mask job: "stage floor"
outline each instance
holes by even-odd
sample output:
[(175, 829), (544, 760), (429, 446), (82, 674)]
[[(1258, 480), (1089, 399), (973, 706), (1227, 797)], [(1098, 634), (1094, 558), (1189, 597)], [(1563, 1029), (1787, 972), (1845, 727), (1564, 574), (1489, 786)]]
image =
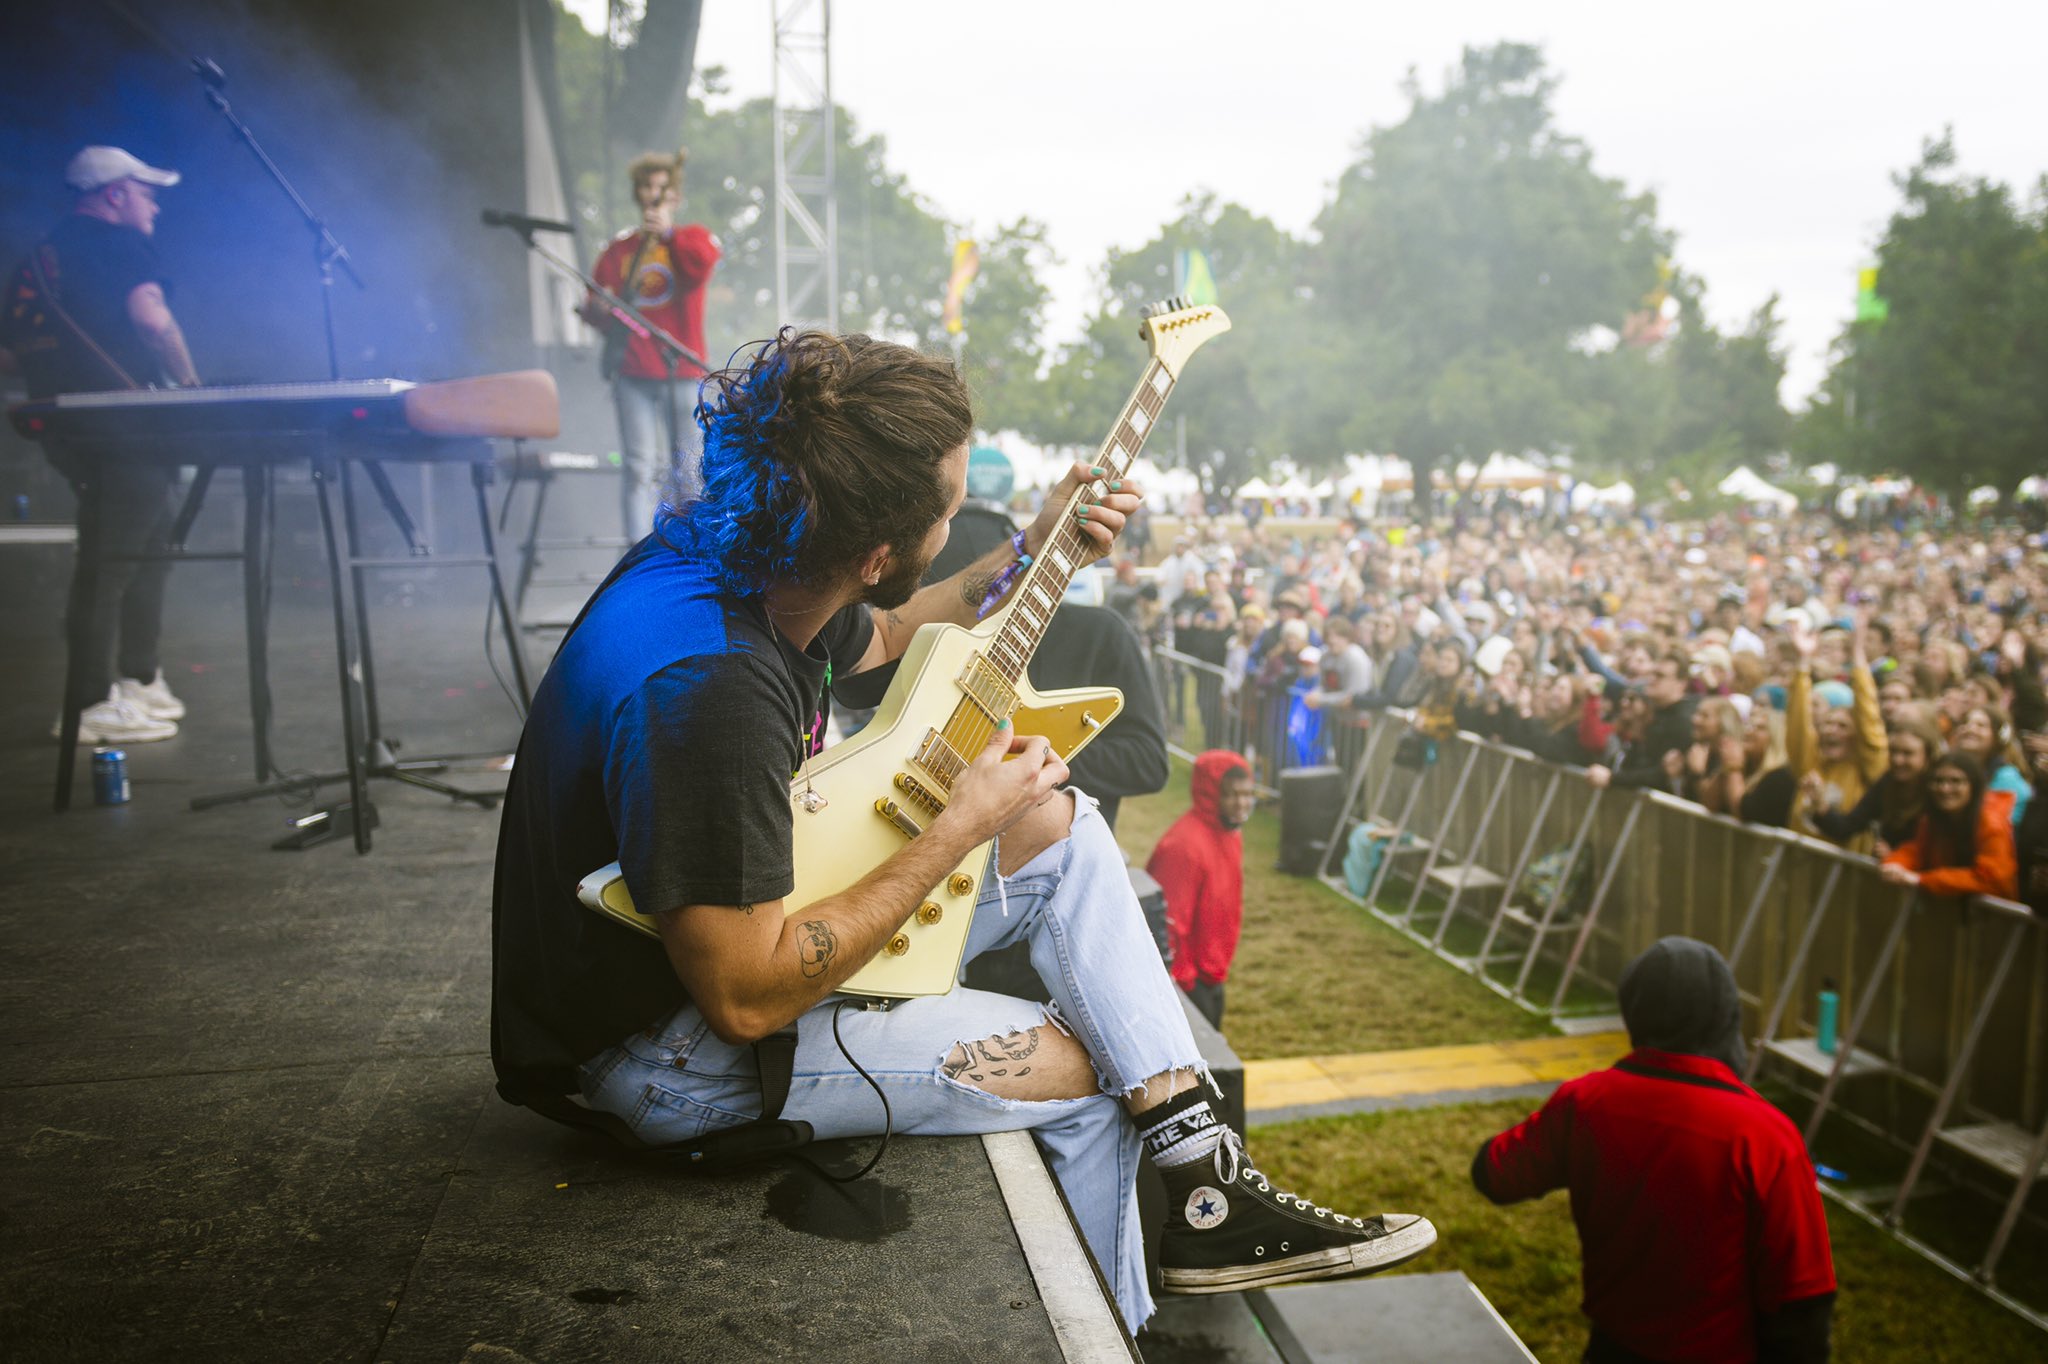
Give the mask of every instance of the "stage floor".
[[(272, 798), (193, 814), (189, 797), (248, 782), (251, 762), (236, 569), (185, 565), (171, 578), (165, 672), (192, 712), (176, 740), (128, 748), (133, 802), (95, 809), (81, 753), (81, 804), (63, 816), (50, 811), (62, 653), (58, 620), (68, 547), (10, 546), (0, 634), (13, 666), (0, 671), (0, 945), (6, 963), (0, 1100), (0, 1353), (11, 1359), (429, 1360), (1058, 1358), (1051, 1331), (977, 1142), (900, 1143), (872, 1179), (843, 1194), (788, 1168), (702, 1186), (652, 1172), (495, 1098), (488, 1056), (489, 892), (498, 815), (387, 782), (375, 787), (382, 823), (366, 858), (341, 841), (296, 854), (268, 850), (298, 809)], [(519, 724), (482, 658), (484, 596), (475, 574), (443, 572), (380, 585), (374, 605), (385, 720), (412, 752), (509, 750)], [(322, 585), (280, 573), (273, 652), (279, 761), (296, 770), (340, 766), (337, 689)], [(455, 779), (482, 789), (504, 780), (481, 766)]]

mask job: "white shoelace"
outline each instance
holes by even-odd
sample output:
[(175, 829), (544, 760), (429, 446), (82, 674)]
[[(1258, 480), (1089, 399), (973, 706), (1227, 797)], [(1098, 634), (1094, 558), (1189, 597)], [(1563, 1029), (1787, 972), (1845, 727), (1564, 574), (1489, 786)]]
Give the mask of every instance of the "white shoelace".
[(1218, 1148), (1219, 1161), (1226, 1161), (1228, 1168), (1220, 1171), (1226, 1184), (1235, 1182), (1240, 1172), (1256, 1182), (1261, 1192), (1270, 1194), (1282, 1203), (1292, 1203), (1297, 1210), (1313, 1212), (1316, 1217), (1329, 1219), (1340, 1225), (1364, 1228), (1364, 1220), (1334, 1212), (1288, 1192), (1275, 1190), (1265, 1176), (1251, 1163), (1238, 1134), (1226, 1128)]

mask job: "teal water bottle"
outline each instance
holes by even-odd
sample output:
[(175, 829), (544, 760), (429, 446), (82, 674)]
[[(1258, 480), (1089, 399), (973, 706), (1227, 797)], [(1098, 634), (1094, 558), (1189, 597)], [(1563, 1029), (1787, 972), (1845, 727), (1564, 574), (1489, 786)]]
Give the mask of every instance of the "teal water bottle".
[(1839, 1005), (1839, 998), (1833, 978), (1825, 978), (1818, 999), (1818, 1010), (1816, 1046), (1821, 1053), (1832, 1055), (1836, 1052)]

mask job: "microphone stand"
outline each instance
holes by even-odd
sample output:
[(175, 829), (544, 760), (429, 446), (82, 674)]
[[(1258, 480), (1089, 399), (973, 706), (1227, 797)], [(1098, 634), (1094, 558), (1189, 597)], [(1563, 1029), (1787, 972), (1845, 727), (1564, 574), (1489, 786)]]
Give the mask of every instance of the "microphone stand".
[[(399, 780), (490, 809), (500, 798), (497, 793), (465, 791), (421, 774), (447, 770), (449, 759), (427, 758), (398, 762), (392, 743), (379, 734), (372, 678), (369, 621), (363, 609), (363, 569), (347, 459), (326, 446), (313, 455), (312, 466), (330, 577), (346, 761), (346, 770), (290, 778), (274, 766), (255, 786), (193, 799), (192, 808), (199, 809), (347, 781), (349, 801), (293, 821), (297, 831), (272, 845), (279, 850), (299, 850), (351, 833), (358, 854), (370, 851), (369, 831), (379, 822), (367, 788), (373, 777)], [(332, 292), (337, 269), (361, 291), (368, 289), (349, 252), (236, 113), (225, 96), (226, 74), (212, 59), (194, 56), (184, 60), (202, 85), (207, 100), (299, 214), (312, 236), (320, 284), (329, 381), (342, 380)], [(428, 554), (380, 462), (365, 456), (361, 461), (376, 493), (415, 558)], [(268, 753), (267, 624), (251, 636), (252, 709), (257, 713), (258, 751)], [(120, 0), (100, 1), (176, 59), (183, 55), (158, 29)], [(251, 462), (250, 508), (270, 502), (269, 470)], [(339, 484), (348, 550), (346, 577), (330, 488)], [(259, 613), (268, 617), (267, 586)]]
[(687, 361), (707, 372), (711, 369), (704, 357), (646, 316), (641, 310), (601, 285), (590, 275), (541, 244), (535, 239), (536, 225), (507, 221), (495, 225), (507, 227), (520, 237), (528, 250), (562, 275), (577, 281), (604, 304), (606, 311), (635, 334), (654, 343), (662, 354), (666, 377), (666, 417), (671, 461), (680, 453), (680, 426), (676, 394), (681, 363)]

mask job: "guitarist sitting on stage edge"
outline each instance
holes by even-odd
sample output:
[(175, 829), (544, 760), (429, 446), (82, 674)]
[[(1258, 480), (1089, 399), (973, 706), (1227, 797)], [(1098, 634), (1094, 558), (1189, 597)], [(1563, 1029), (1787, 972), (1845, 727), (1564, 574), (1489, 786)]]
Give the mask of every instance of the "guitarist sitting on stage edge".
[[(704, 491), (628, 553), (567, 636), (535, 698), (506, 797), (495, 878), (493, 1051), (502, 1094), (543, 1104), (575, 1092), (649, 1144), (682, 1142), (759, 1116), (762, 1080), (751, 1044), (795, 1022), (798, 1032), (785, 1114), (830, 1139), (880, 1133), (882, 1108), (848, 1054), (886, 1091), (895, 1130), (925, 1135), (1032, 1130), (1133, 1330), (1151, 1315), (1134, 1181), (1141, 1157), (1159, 1166), (1169, 1196), (1161, 1266), (1167, 1292), (1216, 1292), (1379, 1270), (1426, 1250), (1436, 1231), (1418, 1215), (1344, 1216), (1274, 1189), (1211, 1109), (1212, 1088), (1107, 826), (1043, 739), (998, 728), (920, 835), (843, 891), (784, 913), (793, 882), (793, 779), (817, 745), (832, 680), (899, 657), (921, 624), (971, 624), (1018, 551), (1007, 543), (946, 581), (915, 590), (963, 498), (972, 418), (967, 390), (950, 362), (880, 340), (789, 330), (705, 385)], [(997, 875), (984, 878), (965, 955), (1025, 942), (1054, 1005), (962, 988), (877, 1011), (836, 1007), (835, 989), (868, 962), (955, 863), (994, 835)], [(1076, 514), (1098, 559), (1139, 506), (1140, 489), (1076, 464), (1023, 534), (1023, 554), (1041, 549), (1076, 489), (1090, 489)], [(578, 879), (616, 858), (636, 904), (658, 914), (659, 942), (579, 905)]]
[[(684, 497), (694, 496), (699, 484), (697, 430), (692, 414), (702, 369), (692, 361), (670, 355), (649, 336), (639, 334), (593, 294), (584, 303), (581, 315), (606, 336), (600, 371), (612, 384), (621, 439), (623, 536), (632, 542), (649, 533), (661, 488), (674, 476)], [(627, 167), (642, 223), (615, 236), (593, 265), (592, 278), (696, 353), (703, 355), (704, 289), (721, 254), (717, 238), (702, 224), (675, 225), (674, 216), (681, 200), (685, 153), (645, 153)], [(674, 459), (662, 455), (674, 437)]]

